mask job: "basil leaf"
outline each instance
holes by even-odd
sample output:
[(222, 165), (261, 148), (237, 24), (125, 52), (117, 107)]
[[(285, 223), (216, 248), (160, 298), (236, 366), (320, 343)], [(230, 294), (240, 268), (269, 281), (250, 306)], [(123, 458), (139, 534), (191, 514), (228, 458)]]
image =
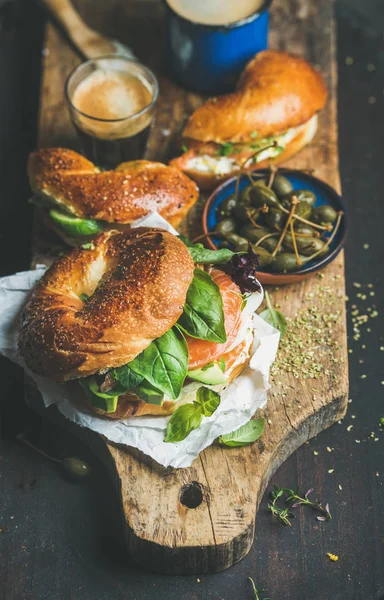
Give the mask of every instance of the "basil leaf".
[(184, 337), (177, 327), (173, 328), (154, 341), (132, 361), (127, 366), (159, 390), (168, 396), (172, 399), (176, 399), (180, 394), (188, 369), (188, 348)]
[(157, 405), (161, 406), (164, 398), (164, 394), (159, 390), (147, 382), (145, 381), (140, 385), (132, 391), (141, 399), (148, 403)]
[(111, 374), (114, 379), (120, 383), (122, 387), (124, 387), (126, 391), (135, 388), (140, 385), (144, 381), (144, 377), (132, 370), (129, 363), (111, 370)]
[(201, 269), (196, 268), (194, 272), (194, 277), (188, 289), (185, 303), (183, 313), (179, 319), (178, 324), (181, 329), (190, 336), (196, 338), (221, 343), (226, 341), (226, 337), (222, 297), (219, 288), (210, 275)]
[(220, 436), (219, 441), (220, 444), (228, 447), (244, 447), (256, 441), (262, 434), (264, 430), (264, 419), (258, 419), (256, 420), (251, 420), (233, 432), (231, 433)]
[(267, 291), (265, 291), (265, 297), (267, 305), (267, 309), (266, 309), (259, 314), (260, 317), (279, 331), (282, 337), (284, 336), (287, 330), (288, 326), (286, 319), (283, 314), (273, 308), (269, 295)]
[(192, 431), (198, 428), (202, 420), (202, 412), (201, 408), (198, 404), (194, 403), (192, 404), (185, 404), (176, 409), (169, 420), (166, 433), (165, 442), (178, 442), (184, 440), (190, 433)]
[(200, 406), (202, 411), (203, 415), (209, 417), (215, 412), (220, 403), (220, 395), (216, 392), (207, 387), (203, 386), (197, 390), (196, 400), (195, 403)]

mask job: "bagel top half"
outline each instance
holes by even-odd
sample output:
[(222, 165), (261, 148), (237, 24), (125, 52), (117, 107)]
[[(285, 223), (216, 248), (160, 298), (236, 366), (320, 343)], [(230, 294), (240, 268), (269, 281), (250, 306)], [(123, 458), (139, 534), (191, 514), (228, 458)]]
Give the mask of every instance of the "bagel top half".
[(187, 144), (188, 139), (204, 142), (224, 143), (229, 141), (236, 144), (251, 142), (258, 138), (265, 138), (278, 135), (291, 128), (295, 128), (307, 122), (324, 107), (327, 95), (327, 89), (322, 75), (304, 59), (284, 52), (267, 50), (257, 54), (247, 65), (240, 78), (235, 92), (210, 99), (194, 111), (182, 134)]
[(167, 332), (176, 322), (182, 313), (188, 288), (193, 278), (194, 264), (187, 248), (177, 237), (164, 230), (142, 227), (125, 232), (109, 231), (96, 237), (90, 249), (79, 247), (54, 263), (46, 272), (33, 291), (22, 313), (19, 338), (19, 348), (29, 368), (37, 374), (59, 381), (88, 376), (101, 370), (123, 365), (131, 361), (155, 339)]
[(58, 209), (80, 218), (99, 220), (111, 224), (128, 224), (152, 212), (157, 212), (176, 228), (198, 198), (198, 189), (195, 183), (177, 168), (157, 162), (139, 160), (122, 163), (113, 170), (101, 172), (97, 166), (80, 154), (70, 149), (58, 148), (44, 148), (31, 153), (28, 162), (28, 176), (34, 193), (47, 198)]

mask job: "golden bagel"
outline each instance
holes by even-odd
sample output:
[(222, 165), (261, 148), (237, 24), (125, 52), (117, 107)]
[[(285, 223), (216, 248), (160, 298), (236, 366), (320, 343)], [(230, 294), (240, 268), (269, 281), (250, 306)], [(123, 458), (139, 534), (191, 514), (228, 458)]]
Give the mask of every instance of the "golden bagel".
[(178, 226), (198, 197), (198, 189), (195, 183), (176, 168), (156, 162), (141, 160), (122, 163), (115, 170), (101, 172), (95, 165), (77, 152), (62, 148), (46, 148), (31, 153), (28, 162), (28, 175), (33, 192), (52, 202), (58, 209), (77, 217), (103, 221), (110, 226), (127, 224), (152, 212), (157, 212), (174, 226)]
[(98, 236), (90, 249), (78, 248), (56, 262), (49, 268), (35, 288), (22, 313), (19, 338), (20, 351), (30, 369), (40, 375), (59, 381), (88, 376), (101, 370), (123, 365), (131, 361), (155, 339), (161, 336), (174, 325), (182, 313), (188, 288), (193, 278), (194, 264), (187, 248), (177, 237), (163, 230), (142, 227), (125, 232), (109, 231)]

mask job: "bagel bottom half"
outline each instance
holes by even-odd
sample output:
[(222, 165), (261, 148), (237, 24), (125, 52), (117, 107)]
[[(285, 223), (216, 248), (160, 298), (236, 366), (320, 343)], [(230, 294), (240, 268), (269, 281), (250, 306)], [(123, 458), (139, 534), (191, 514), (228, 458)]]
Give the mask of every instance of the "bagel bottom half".
[[(217, 151), (218, 144), (198, 142), (193, 140), (184, 140), (189, 150), (182, 155), (172, 160), (170, 164), (177, 167), (197, 183), (198, 187), (203, 191), (211, 191), (225, 181), (238, 173), (241, 163), (245, 161), (246, 156), (242, 153), (240, 156), (236, 154), (227, 156), (236, 162), (236, 167), (224, 173), (215, 173), (212, 171), (205, 171), (199, 170), (190, 165), (191, 160), (202, 155), (214, 156)], [(287, 160), (312, 141), (317, 129), (317, 116), (314, 116), (302, 126), (298, 128), (297, 135), (285, 145), (284, 150), (278, 156), (260, 161), (256, 165), (252, 164), (250, 170), (255, 170), (267, 168), (272, 164), (278, 165)]]
[[(147, 415), (158, 416), (166, 416), (172, 414), (183, 402), (181, 401), (165, 400), (161, 406), (148, 403), (142, 400), (132, 393), (125, 394), (119, 397), (116, 411), (112, 413), (108, 413), (91, 405), (84, 391), (81, 402), (83, 409), (92, 414), (109, 419), (118, 420), (125, 419)], [(241, 342), (238, 346), (238, 356), (243, 357), (240, 362), (235, 362), (229, 370), (228, 375), (228, 383), (234, 380), (244, 369), (247, 365), (250, 359), (250, 351), (253, 341), (253, 335), (250, 340)]]

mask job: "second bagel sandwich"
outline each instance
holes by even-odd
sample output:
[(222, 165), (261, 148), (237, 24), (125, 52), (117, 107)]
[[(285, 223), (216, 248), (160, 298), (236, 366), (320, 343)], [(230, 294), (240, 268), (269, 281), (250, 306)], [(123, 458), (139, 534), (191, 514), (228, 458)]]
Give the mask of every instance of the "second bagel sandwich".
[(82, 155), (72, 150), (63, 148), (45, 148), (31, 153), (28, 162), (28, 174), (31, 187), (35, 195), (31, 201), (39, 206), (42, 219), (44, 223), (70, 245), (75, 246), (91, 241), (96, 234), (109, 229), (128, 229), (132, 222), (153, 212), (157, 212), (176, 228), (198, 198), (198, 189), (195, 183), (178, 169), (161, 163), (144, 160), (131, 161), (120, 164), (116, 169), (103, 172), (96, 166)]
[(96, 237), (90, 248), (76, 248), (49, 268), (35, 288), (22, 314), (19, 339), (20, 352), (33, 372), (58, 382), (77, 380), (84, 390), (83, 401), (88, 410), (104, 417), (119, 419), (148, 415), (167, 415), (183, 404), (200, 402), (204, 416), (213, 413), (212, 398), (242, 371), (248, 362), (253, 339), (252, 315), (259, 302), (260, 287), (255, 277), (257, 259), (253, 253), (238, 255), (227, 249), (213, 251), (190, 243), (162, 229), (139, 227), (126, 232), (108, 231)]
[(312, 140), (317, 128), (317, 114), (325, 105), (327, 94), (325, 82), (321, 74), (304, 59), (284, 52), (267, 50), (257, 54), (248, 64), (243, 72), (233, 93), (209, 99), (193, 112), (182, 134), (184, 154), (172, 160), (171, 164), (181, 169), (198, 183), (200, 190), (210, 190), (237, 173), (244, 164), (247, 169), (268, 167), (271, 163), (281, 163), (297, 152)]

